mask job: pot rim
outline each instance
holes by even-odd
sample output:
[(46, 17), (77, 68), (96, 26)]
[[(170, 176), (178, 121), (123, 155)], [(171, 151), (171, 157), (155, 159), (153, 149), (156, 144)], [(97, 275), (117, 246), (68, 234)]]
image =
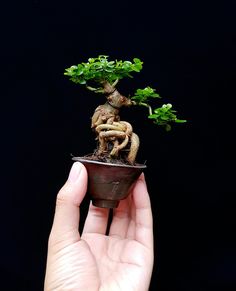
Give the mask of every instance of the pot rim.
[(135, 168), (144, 169), (148, 167), (144, 164), (132, 165), (121, 164), (117, 164), (105, 162), (93, 160), (87, 159), (84, 157), (73, 157), (72, 160), (77, 161), (79, 161), (83, 162), (96, 164), (100, 165), (109, 166), (118, 167), (131, 168)]

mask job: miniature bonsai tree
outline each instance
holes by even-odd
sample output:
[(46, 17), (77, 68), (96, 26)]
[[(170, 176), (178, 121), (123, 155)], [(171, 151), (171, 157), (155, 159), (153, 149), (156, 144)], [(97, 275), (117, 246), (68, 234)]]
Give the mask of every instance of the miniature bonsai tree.
[(66, 69), (64, 74), (70, 77), (71, 81), (84, 86), (95, 93), (104, 94), (106, 99), (105, 104), (101, 105), (96, 108), (91, 120), (91, 128), (95, 131), (98, 142), (98, 147), (94, 153), (94, 157), (100, 160), (112, 162), (121, 161), (132, 165), (135, 164), (137, 154), (139, 147), (139, 136), (133, 132), (133, 127), (129, 122), (121, 120), (119, 113), (122, 106), (143, 106), (147, 108), (148, 118), (157, 125), (164, 127), (167, 131), (171, 130), (171, 123), (183, 123), (187, 120), (178, 119), (175, 111), (170, 103), (162, 105), (156, 108), (152, 108), (151, 104), (151, 100), (161, 98), (154, 88), (148, 87), (141, 89), (137, 89), (133, 96), (126, 97), (117, 90), (117, 85), (120, 80), (124, 78), (132, 78), (134, 73), (141, 72), (144, 63), (138, 58), (134, 58), (133, 61), (111, 60), (105, 55), (100, 55), (95, 58), (89, 58), (87, 62), (83, 62), (77, 65), (74, 65)]

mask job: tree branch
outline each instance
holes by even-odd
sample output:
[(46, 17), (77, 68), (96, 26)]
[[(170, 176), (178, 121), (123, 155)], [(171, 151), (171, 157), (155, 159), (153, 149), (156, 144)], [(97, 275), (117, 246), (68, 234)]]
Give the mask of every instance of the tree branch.
[(119, 81), (119, 79), (117, 79), (113, 82), (112, 87), (115, 87)]
[(149, 111), (149, 115), (152, 115), (152, 107), (146, 103), (141, 102), (137, 104), (140, 105), (147, 107)]
[(104, 93), (104, 89), (102, 88), (95, 88), (90, 86), (86, 86), (87, 89), (96, 93)]

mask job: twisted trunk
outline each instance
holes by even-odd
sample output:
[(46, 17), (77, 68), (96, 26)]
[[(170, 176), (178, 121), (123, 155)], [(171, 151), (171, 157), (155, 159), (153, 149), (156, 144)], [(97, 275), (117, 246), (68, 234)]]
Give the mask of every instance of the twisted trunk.
[(128, 106), (132, 105), (132, 101), (128, 98), (120, 94), (113, 84), (112, 86), (109, 82), (103, 82), (104, 93), (107, 95), (107, 102), (104, 104), (97, 107), (92, 117), (91, 127), (94, 128), (98, 136), (99, 144), (99, 148), (97, 154), (99, 155), (108, 154), (110, 147), (109, 145), (113, 144), (113, 148), (110, 151), (109, 156), (115, 158), (119, 158), (120, 151), (126, 148), (130, 141), (130, 147), (128, 150), (128, 154), (126, 160), (132, 165), (135, 161), (139, 146), (139, 139), (137, 135), (133, 132), (132, 127), (129, 123), (124, 121), (120, 121), (119, 111), (122, 106)]

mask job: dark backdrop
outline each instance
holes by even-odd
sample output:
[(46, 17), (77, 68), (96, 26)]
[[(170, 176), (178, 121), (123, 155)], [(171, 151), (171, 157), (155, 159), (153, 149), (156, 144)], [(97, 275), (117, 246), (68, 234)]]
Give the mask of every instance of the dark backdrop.
[[(70, 82), (63, 74), (65, 68), (101, 54), (106, 54), (112, 58), (128, 60), (137, 57), (144, 61), (144, 68), (134, 79), (124, 80), (119, 87), (121, 93), (132, 94), (136, 88), (148, 85), (156, 88), (163, 97), (162, 101), (173, 103), (180, 117), (188, 120), (187, 124), (175, 126), (168, 134), (145, 119), (145, 110), (138, 108), (139, 116), (134, 116), (134, 109), (123, 109), (122, 118), (134, 122), (134, 127), (141, 139), (141, 147), (138, 157), (139, 161), (147, 163), (146, 175), (153, 208), (155, 240), (155, 265), (150, 290), (171, 291), (236, 290), (235, 203), (235, 115), (234, 111), (235, 33), (235, 6), (232, 1), (146, 1), (138, 3), (133, 1), (103, 2), (68, 1), (66, 2), (33, 0), (28, 1), (11, 1), (1, 5), (1, 138), (1, 257), (0, 269), (2, 290), (43, 290), (43, 284), (48, 236), (52, 221), (56, 194), (66, 179), (72, 163), (70, 154), (81, 155), (92, 152), (95, 146), (94, 136), (90, 129), (90, 118), (94, 109), (103, 99)], [(86, 213), (88, 200), (82, 206), (82, 217)]]

